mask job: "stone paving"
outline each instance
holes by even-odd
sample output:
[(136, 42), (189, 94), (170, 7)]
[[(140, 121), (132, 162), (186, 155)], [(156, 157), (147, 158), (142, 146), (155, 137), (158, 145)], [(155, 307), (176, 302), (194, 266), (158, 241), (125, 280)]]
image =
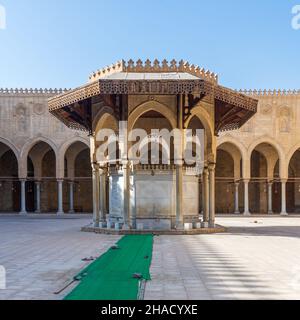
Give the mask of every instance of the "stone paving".
[(147, 283), (145, 298), (157, 300), (196, 299), (212, 300), (243, 299), (300, 299), (300, 218), (219, 218), (218, 223), (228, 227), (230, 231), (226, 234), (186, 236), (165, 236), (156, 238), (151, 272), (153, 281)]
[[(153, 280), (147, 283), (145, 298), (157, 300), (200, 299), (300, 299), (300, 218), (292, 217), (286, 218), (272, 217), (268, 218), (254, 217), (249, 218), (237, 217), (226, 218), (220, 217), (217, 222), (229, 228), (229, 232), (225, 234), (182, 236), (158, 236), (155, 240), (151, 271)], [(86, 265), (82, 258), (100, 255), (119, 239), (119, 236), (103, 235), (80, 232), (80, 228), (90, 222), (91, 217), (63, 218), (45, 217), (30, 218), (15, 216), (0, 216), (0, 264), (7, 269), (7, 290), (0, 290), (0, 299), (61, 299), (68, 291), (59, 296), (52, 294), (65, 285), (74, 275)]]
[(0, 264), (6, 268), (7, 278), (7, 290), (0, 290), (0, 300), (8, 299), (11, 300), (34, 300), (38, 299), (47, 300), (52, 300), (61, 299), (69, 292), (67, 291), (60, 295), (52, 294), (65, 286), (78, 272), (88, 264), (81, 259), (92, 256), (96, 257), (107, 251), (120, 237), (114, 236), (98, 235), (90, 233), (81, 233), (80, 228), (91, 221), (91, 217), (81, 218), (67, 218), (63, 219), (47, 218), (29, 218), (0, 216)]

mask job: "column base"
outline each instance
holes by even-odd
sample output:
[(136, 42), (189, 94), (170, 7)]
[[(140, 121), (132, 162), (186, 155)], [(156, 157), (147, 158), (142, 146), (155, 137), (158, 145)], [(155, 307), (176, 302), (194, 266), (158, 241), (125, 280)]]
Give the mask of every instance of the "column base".
[(68, 213), (70, 214), (74, 214), (76, 212), (73, 210), (69, 210)]
[(107, 228), (107, 222), (105, 221), (100, 221), (98, 225), (100, 229), (101, 228)]
[(273, 215), (274, 214), (273, 211), (268, 211), (269, 216), (270, 215)]
[(208, 228), (209, 227), (209, 223), (207, 222), (202, 222), (201, 224), (201, 228)]
[(250, 217), (251, 215), (251, 213), (249, 212), (244, 212), (243, 215), (247, 217)]
[(27, 211), (22, 211), (18, 213), (20, 214), (18, 215), (23, 216), (27, 216), (28, 215)]
[(93, 223), (94, 227), (95, 228), (99, 228), (100, 227), (100, 223), (97, 221)]
[(65, 214), (62, 210), (61, 212), (57, 212), (57, 216), (61, 216), (65, 215)]
[(183, 222), (179, 222), (177, 223), (176, 224), (175, 229), (178, 230), (182, 230), (180, 231), (184, 230), (184, 226)]
[(282, 216), (288, 216), (288, 213), (287, 212), (283, 212), (279, 214)]
[(215, 222), (209, 222), (209, 228), (215, 228)]
[(235, 211), (234, 214), (236, 215), (240, 215), (241, 214), (240, 211)]

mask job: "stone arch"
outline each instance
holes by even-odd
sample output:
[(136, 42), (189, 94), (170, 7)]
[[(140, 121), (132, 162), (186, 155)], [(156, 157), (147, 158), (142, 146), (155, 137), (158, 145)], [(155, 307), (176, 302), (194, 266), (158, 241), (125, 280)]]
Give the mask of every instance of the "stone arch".
[(10, 149), (12, 150), (17, 160), (17, 161), (19, 165), (20, 158), (19, 160), (20, 156), (20, 155), (18, 150), (13, 143), (12, 143), (8, 140), (4, 138), (1, 138), (0, 136), (0, 143), (4, 144), (5, 145)]
[(56, 160), (56, 173), (57, 177), (58, 169), (58, 152), (57, 148), (55, 144), (52, 140), (45, 137), (39, 137), (26, 143), (23, 147), (20, 154), (19, 174), (20, 178), (24, 178), (23, 179), (27, 177), (27, 158), (31, 149), (37, 144), (41, 142), (43, 142), (47, 144), (51, 147), (54, 152)]
[(65, 165), (64, 166), (65, 155), (67, 151), (72, 145), (77, 143), (78, 142), (79, 142), (85, 145), (89, 148), (90, 148), (90, 144), (88, 140), (82, 137), (78, 137), (80, 136), (76, 137), (75, 137), (67, 141), (59, 147), (58, 152), (58, 158), (57, 163), (58, 167), (57, 172), (57, 177), (62, 178), (64, 177)]
[(130, 131), (133, 129), (136, 122), (142, 115), (150, 111), (154, 111), (159, 113), (165, 117), (170, 123), (173, 129), (177, 128), (177, 124), (176, 117), (170, 108), (160, 102), (156, 101), (148, 101), (141, 104), (133, 110), (129, 116), (128, 123), (128, 130)]
[(227, 143), (231, 145), (239, 151), (241, 156), (242, 162), (242, 177), (245, 178), (249, 178), (250, 176), (250, 169), (248, 169), (250, 165), (250, 160), (248, 157), (247, 150), (245, 146), (240, 142), (236, 139), (230, 136), (227, 135), (219, 138), (218, 139), (217, 144), (217, 148), (218, 148)]
[(245, 169), (245, 154), (246, 150), (242, 146), (237, 143), (230, 141), (221, 141), (223, 142), (218, 142), (217, 151), (221, 150), (227, 152), (231, 157), (234, 163), (234, 177), (237, 181), (238, 180), (243, 177), (244, 177)]
[(111, 107), (107, 106), (103, 106), (99, 112), (98, 112), (93, 121), (93, 131), (97, 133), (98, 130), (103, 127), (104, 123), (108, 116), (112, 116), (117, 122), (114, 111)]
[(213, 125), (214, 127), (213, 121), (207, 111), (202, 107), (200, 106), (196, 106), (198, 107), (193, 108), (190, 115), (186, 121), (184, 126), (188, 127), (190, 122), (193, 118), (195, 115), (200, 120), (204, 127), (206, 136), (207, 138), (207, 156), (211, 158), (212, 157), (214, 157), (214, 162), (216, 159), (216, 138), (214, 134), (214, 130)]
[(19, 188), (18, 175), (18, 169), (19, 165), (18, 160), (18, 156), (16, 148), (8, 141), (0, 137), (0, 212), (19, 212), (20, 208)]
[(300, 150), (300, 143), (298, 143), (292, 147), (287, 154), (286, 159), (287, 171), (288, 173), (288, 168), (291, 161), (295, 153), (299, 150)]
[(277, 153), (279, 160), (280, 164), (279, 165), (279, 174), (281, 178), (287, 178), (287, 171), (286, 167), (285, 154), (280, 144), (270, 137), (261, 137), (253, 142), (249, 147), (248, 150), (248, 159), (252, 159), (251, 158), (253, 152), (259, 145), (264, 144), (270, 144), (274, 149)]

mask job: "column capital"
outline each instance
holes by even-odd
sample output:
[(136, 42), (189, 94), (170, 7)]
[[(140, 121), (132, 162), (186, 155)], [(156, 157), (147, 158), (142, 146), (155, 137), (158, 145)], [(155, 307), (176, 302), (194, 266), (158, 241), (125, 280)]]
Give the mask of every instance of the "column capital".
[(286, 178), (281, 178), (280, 181), (282, 183), (287, 183), (288, 181), (288, 179)]
[(208, 170), (210, 171), (214, 171), (216, 167), (216, 163), (211, 162), (209, 163), (208, 164)]
[(99, 164), (96, 162), (92, 162), (91, 164), (92, 170), (97, 171), (99, 168)]
[(244, 181), (243, 182), (248, 184), (249, 183), (251, 179), (250, 178), (246, 178), (242, 180)]
[(59, 182), (64, 182), (64, 178), (57, 178), (56, 181)]

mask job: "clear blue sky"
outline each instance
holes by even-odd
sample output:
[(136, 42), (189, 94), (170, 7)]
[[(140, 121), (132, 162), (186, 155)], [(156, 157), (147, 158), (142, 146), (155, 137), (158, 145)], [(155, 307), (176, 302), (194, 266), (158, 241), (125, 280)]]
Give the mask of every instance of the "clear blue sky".
[(0, 0), (0, 4), (6, 8), (7, 16), (7, 30), (0, 30), (0, 87), (73, 87), (84, 84), (92, 71), (121, 59), (133, 58), (184, 59), (218, 73), (222, 84), (234, 88), (283, 88), (300, 89), (300, 32), (291, 28), (292, 8), (295, 4), (300, 4), (300, 0), (208, 0), (139, 0)]

